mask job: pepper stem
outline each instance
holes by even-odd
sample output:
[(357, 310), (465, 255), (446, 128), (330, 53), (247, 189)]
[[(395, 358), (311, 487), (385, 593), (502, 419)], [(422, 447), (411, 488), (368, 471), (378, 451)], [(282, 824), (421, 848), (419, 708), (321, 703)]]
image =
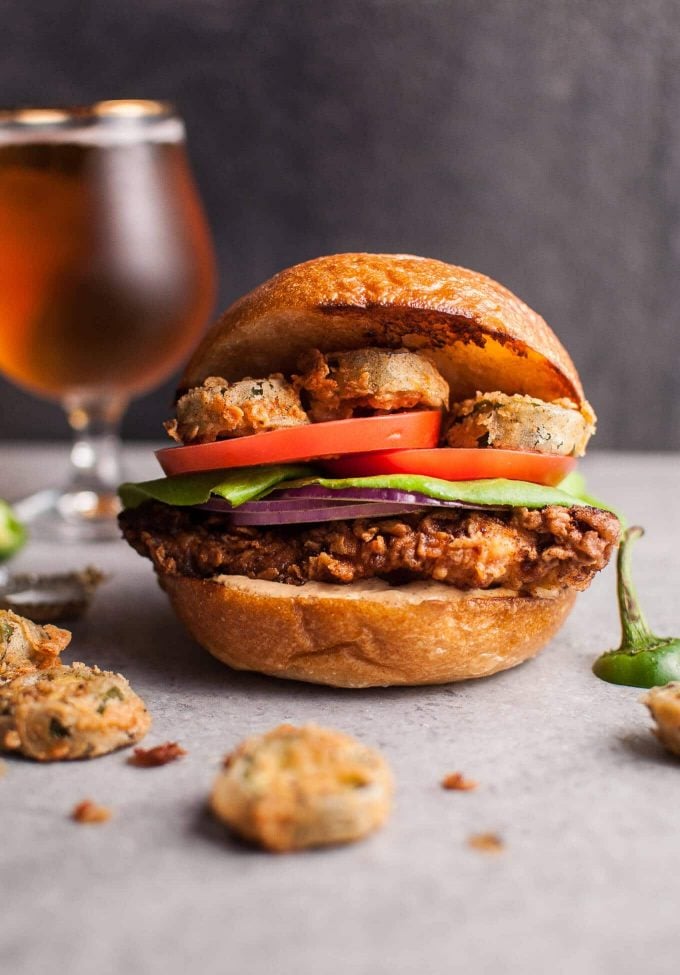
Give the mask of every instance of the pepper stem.
[(663, 638), (652, 633), (641, 610), (632, 582), (631, 567), (631, 544), (644, 533), (641, 527), (633, 526), (623, 534), (617, 560), (617, 590), (622, 634), (620, 647), (601, 654), (594, 663), (593, 670), (596, 676), (610, 683), (641, 687), (651, 687), (666, 684), (671, 681), (680, 680), (680, 639), (671, 637)]
[(628, 652), (646, 649), (659, 644), (659, 638), (652, 633), (641, 608), (632, 580), (631, 555), (633, 542), (644, 535), (644, 529), (639, 526), (632, 526), (624, 532), (620, 545), (617, 558), (617, 591), (622, 634), (621, 644), (618, 650)]

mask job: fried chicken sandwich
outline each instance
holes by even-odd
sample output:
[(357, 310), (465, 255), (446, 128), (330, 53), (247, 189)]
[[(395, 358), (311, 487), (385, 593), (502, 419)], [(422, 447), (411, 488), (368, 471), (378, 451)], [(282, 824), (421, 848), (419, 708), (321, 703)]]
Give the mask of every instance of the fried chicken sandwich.
[(139, 553), (149, 558), (180, 619), (197, 642), (233, 668), (344, 687), (437, 683), (482, 676), (511, 667), (538, 653), (562, 625), (576, 596), (608, 562), (619, 538), (619, 520), (605, 507), (582, 495), (574, 466), (593, 432), (595, 420), (570, 357), (543, 319), (502, 286), (481, 274), (433, 260), (401, 255), (346, 254), (321, 258), (285, 270), (233, 304), (206, 335), (187, 366), (167, 432), (177, 444), (157, 452), (166, 478), (121, 486), (123, 535)]

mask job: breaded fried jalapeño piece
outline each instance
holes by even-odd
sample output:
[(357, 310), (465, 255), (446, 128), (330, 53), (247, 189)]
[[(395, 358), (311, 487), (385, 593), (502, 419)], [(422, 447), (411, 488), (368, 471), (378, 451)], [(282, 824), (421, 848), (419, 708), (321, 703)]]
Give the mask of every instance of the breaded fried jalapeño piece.
[(17, 752), (39, 761), (93, 758), (139, 741), (150, 728), (151, 719), (144, 704), (123, 676), (78, 663), (68, 666), (56, 666), (47, 670), (24, 674), (0, 686), (0, 749)]
[(381, 755), (346, 734), (309, 724), (299, 727), (284, 724), (264, 734), (245, 739), (225, 760), (225, 766), (215, 781), (210, 804), (216, 816), (243, 838), (276, 852), (286, 852), (316, 846), (348, 842), (360, 839), (383, 824), (390, 810), (393, 782), (389, 768)]
[(680, 682), (672, 682), (665, 685), (652, 688), (642, 699), (650, 711), (657, 725), (654, 732), (662, 744), (673, 753), (680, 756)]
[(71, 641), (71, 632), (49, 624), (44, 626), (38, 625), (10, 610), (0, 610), (0, 683), (38, 669), (45, 669), (59, 664), (59, 654)]
[(309, 424), (309, 418), (302, 408), (298, 391), (280, 374), (275, 374), (263, 379), (246, 378), (233, 384), (220, 377), (209, 377), (198, 387), (191, 389), (178, 400), (176, 408), (177, 419), (166, 421), (165, 429), (172, 438), (184, 444), (205, 443)]
[(548, 402), (525, 395), (508, 395), (500, 392), (477, 393), (475, 397), (452, 405), (444, 436), (447, 446), (465, 448), (488, 447), (500, 449), (528, 450), (566, 456), (582, 456), (595, 427), (595, 415), (585, 401), (580, 409), (572, 400), (564, 399)]
[(294, 378), (296, 385), (306, 393), (310, 403), (309, 416), (316, 422), (350, 418), (359, 412), (386, 413), (417, 408), (438, 409), (447, 407), (449, 391), (448, 385), (435, 366), (424, 355), (404, 349), (365, 348), (351, 351), (323, 354), (315, 349), (303, 356), (298, 364), (303, 373)]

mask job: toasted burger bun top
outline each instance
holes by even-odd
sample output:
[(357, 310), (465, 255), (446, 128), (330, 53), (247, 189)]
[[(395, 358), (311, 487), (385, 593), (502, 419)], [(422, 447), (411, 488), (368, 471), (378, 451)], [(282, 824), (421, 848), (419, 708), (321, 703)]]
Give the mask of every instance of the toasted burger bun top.
[(543, 319), (503, 286), (480, 273), (435, 260), (408, 255), (382, 255), (351, 253), (318, 258), (282, 271), (234, 303), (209, 330), (190, 361), (180, 384), (180, 392), (201, 384), (208, 376), (219, 376), (233, 382), (248, 376), (258, 378), (277, 372), (294, 373), (300, 353), (313, 347), (328, 352), (373, 346), (427, 350), (450, 386), (452, 401), (474, 395), (477, 390), (528, 394), (548, 401), (564, 397), (583, 403), (583, 390), (571, 358)]

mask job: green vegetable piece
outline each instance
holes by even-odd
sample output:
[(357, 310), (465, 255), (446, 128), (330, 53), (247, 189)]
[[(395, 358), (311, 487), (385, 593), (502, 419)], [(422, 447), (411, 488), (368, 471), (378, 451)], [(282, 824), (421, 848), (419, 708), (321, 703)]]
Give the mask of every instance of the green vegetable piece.
[(633, 526), (624, 533), (617, 557), (617, 591), (622, 634), (621, 645), (616, 649), (603, 653), (594, 663), (593, 672), (601, 679), (611, 683), (646, 688), (663, 685), (680, 679), (680, 638), (660, 637), (652, 633), (643, 614), (632, 582), (631, 567), (631, 544), (645, 533), (640, 526)]
[(423, 494), (434, 499), (495, 507), (522, 507), (538, 509), (551, 505), (571, 507), (578, 504), (611, 510), (610, 506), (582, 493), (583, 482), (566, 479), (558, 488), (533, 483), (502, 478), (461, 481), (453, 481), (413, 474), (397, 474), (338, 479), (320, 477), (310, 465), (289, 465), (281, 464), (180, 475), (135, 484), (127, 483), (120, 486), (118, 492), (125, 508), (134, 508), (151, 498), (173, 506), (190, 506), (207, 502), (211, 496), (221, 497), (235, 507), (249, 501), (260, 500), (273, 491), (311, 485), (316, 485), (332, 490), (359, 488), (395, 489)]
[(52, 737), (62, 739), (70, 736), (71, 732), (54, 716), (50, 721), (49, 728), (50, 734)]
[(459, 481), (453, 481), (413, 474), (393, 474), (356, 478), (335, 479), (319, 477), (309, 477), (280, 485), (281, 489), (310, 485), (319, 485), (328, 489), (365, 488), (385, 488), (420, 493), (432, 498), (444, 501), (459, 501), (464, 503), (497, 507), (511, 506), (538, 509), (551, 505), (571, 507), (576, 504), (584, 504), (610, 510), (606, 505), (590, 498), (586, 501), (561, 489), (523, 481), (500, 478)]
[(206, 503), (213, 494), (222, 498), (235, 507), (249, 501), (256, 500), (287, 479), (306, 476), (314, 472), (308, 465), (264, 465), (260, 466), (181, 475), (137, 483), (124, 483), (118, 488), (118, 493), (125, 508), (134, 508), (146, 501), (153, 499), (173, 506), (188, 506)]
[(572, 471), (558, 484), (559, 490), (574, 497), (577, 500), (590, 506), (607, 510), (616, 515), (623, 528), (627, 527), (627, 520), (623, 514), (618, 510), (610, 505), (606, 505), (588, 492), (585, 478), (580, 471)]
[(121, 701), (125, 700), (124, 696), (120, 689), (116, 686), (111, 686), (102, 696), (102, 700), (97, 709), (97, 714), (103, 714), (105, 711), (110, 700), (115, 698)]
[(15, 554), (25, 543), (27, 538), (26, 529), (16, 518), (10, 506), (7, 502), (0, 500), (0, 562)]

